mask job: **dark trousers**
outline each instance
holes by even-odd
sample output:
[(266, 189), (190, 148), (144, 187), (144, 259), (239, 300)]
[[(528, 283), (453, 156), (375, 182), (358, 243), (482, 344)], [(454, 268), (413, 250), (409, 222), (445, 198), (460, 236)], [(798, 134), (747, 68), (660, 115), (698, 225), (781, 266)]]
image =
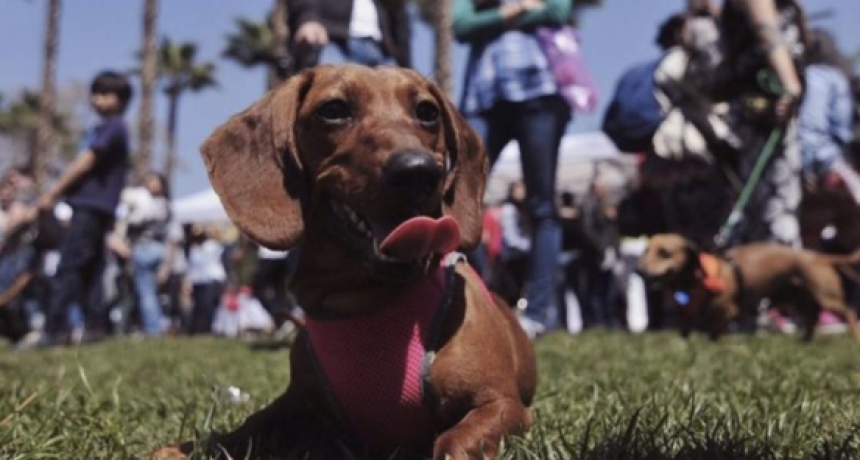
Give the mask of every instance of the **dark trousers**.
[(215, 314), (219, 306), (223, 292), (223, 284), (215, 281), (204, 283), (193, 284), (192, 293), (193, 306), (191, 318), (190, 331), (191, 335), (203, 334), (207, 334), (211, 332)]
[(68, 312), (72, 304), (77, 302), (84, 316), (84, 324), (87, 331), (95, 335), (107, 333), (109, 325), (108, 315), (102, 300), (102, 279), (104, 274), (106, 253), (105, 238), (113, 224), (113, 216), (100, 212), (82, 208), (77, 208), (65, 233), (61, 248), (61, 258), (52, 284), (54, 291), (46, 305), (46, 331), (50, 334), (58, 334), (67, 329)]
[(270, 259), (260, 258), (257, 262), (252, 287), (254, 295), (272, 316), (278, 327), (287, 320), (295, 305), (295, 301), (287, 288), (287, 283), (293, 271), (293, 262), (288, 258)]
[(528, 306), (525, 314), (550, 329), (559, 326), (559, 309), (556, 297), (558, 281), (558, 256), (561, 251), (561, 225), (556, 206), (556, 177), (560, 144), (567, 124), (571, 117), (570, 109), (560, 96), (552, 95), (519, 102), (501, 101), (482, 116), (483, 126), (477, 125), (477, 131), (482, 132), (491, 166), (498, 159), (504, 147), (512, 140), (518, 141), (524, 183), (526, 188), (528, 217), (531, 224), (532, 245), (528, 260), (528, 268), (525, 277)]

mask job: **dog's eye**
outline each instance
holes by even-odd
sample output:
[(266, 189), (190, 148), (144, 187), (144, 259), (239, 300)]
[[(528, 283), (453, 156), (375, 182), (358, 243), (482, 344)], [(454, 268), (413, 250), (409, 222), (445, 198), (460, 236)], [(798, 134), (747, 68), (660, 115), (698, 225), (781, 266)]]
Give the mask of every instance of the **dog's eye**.
[(316, 115), (325, 122), (335, 124), (340, 124), (348, 122), (352, 119), (352, 112), (350, 107), (344, 100), (332, 100), (324, 103), (316, 110)]
[(417, 104), (415, 112), (416, 117), (421, 124), (428, 126), (432, 126), (438, 123), (440, 115), (439, 108), (434, 103), (427, 101), (422, 101)]
[(657, 252), (657, 255), (659, 258), (666, 259), (671, 257), (671, 253), (667, 250), (664, 248), (659, 248)]

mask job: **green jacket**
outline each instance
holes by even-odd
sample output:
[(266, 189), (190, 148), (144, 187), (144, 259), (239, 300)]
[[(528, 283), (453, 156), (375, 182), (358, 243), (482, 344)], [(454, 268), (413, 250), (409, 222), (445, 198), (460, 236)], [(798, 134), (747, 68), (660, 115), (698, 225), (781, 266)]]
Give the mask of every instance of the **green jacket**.
[(491, 8), (477, 11), (473, 0), (455, 0), (453, 12), (453, 28), (455, 37), (458, 41), (465, 42), (488, 41), (511, 29), (526, 30), (541, 26), (560, 26), (568, 23), (571, 13), (572, 0), (544, 0), (544, 8), (524, 13), (511, 24), (506, 23), (502, 18), (499, 12), (499, 8)]

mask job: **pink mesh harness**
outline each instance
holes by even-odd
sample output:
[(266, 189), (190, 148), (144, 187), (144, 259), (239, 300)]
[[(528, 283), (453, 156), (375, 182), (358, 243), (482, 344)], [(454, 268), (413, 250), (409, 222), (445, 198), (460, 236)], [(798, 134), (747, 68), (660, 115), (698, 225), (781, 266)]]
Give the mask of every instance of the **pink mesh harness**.
[(450, 303), (453, 283), (453, 265), (463, 257), (458, 255), (432, 273), (406, 288), (393, 303), (368, 314), (339, 319), (308, 319), (306, 326), (312, 354), (316, 360), (318, 377), (328, 387), (330, 399), (358, 439), (375, 449), (417, 451), (429, 446), (435, 431), (430, 413), (425, 403), (425, 387), (429, 379), (429, 372), (438, 326)]

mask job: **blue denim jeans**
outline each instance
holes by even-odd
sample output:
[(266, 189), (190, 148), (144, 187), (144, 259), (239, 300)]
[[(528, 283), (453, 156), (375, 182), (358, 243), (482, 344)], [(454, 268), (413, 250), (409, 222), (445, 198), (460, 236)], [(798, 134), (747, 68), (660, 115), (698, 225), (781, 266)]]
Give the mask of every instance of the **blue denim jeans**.
[(351, 38), (344, 44), (340, 44), (332, 42), (322, 48), (319, 58), (319, 64), (331, 64), (354, 63), (370, 66), (389, 65), (394, 64), (393, 58), (387, 57), (381, 47), (380, 43), (368, 38)]
[(164, 244), (155, 240), (145, 239), (134, 244), (132, 250), (133, 278), (138, 300), (138, 306), (142, 330), (146, 336), (159, 336), (162, 332), (162, 313), (157, 294), (157, 274), (158, 268), (164, 258), (165, 250)]
[(522, 173), (527, 195), (527, 207), (532, 230), (532, 241), (526, 278), (527, 316), (550, 329), (559, 327), (559, 312), (557, 287), (560, 276), (558, 257), (561, 251), (561, 226), (556, 204), (556, 177), (560, 144), (571, 115), (569, 107), (560, 96), (552, 95), (519, 102), (502, 101), (481, 115), (481, 122), (475, 127), (483, 136), (491, 166), (498, 160), (501, 150), (513, 139), (519, 144)]

